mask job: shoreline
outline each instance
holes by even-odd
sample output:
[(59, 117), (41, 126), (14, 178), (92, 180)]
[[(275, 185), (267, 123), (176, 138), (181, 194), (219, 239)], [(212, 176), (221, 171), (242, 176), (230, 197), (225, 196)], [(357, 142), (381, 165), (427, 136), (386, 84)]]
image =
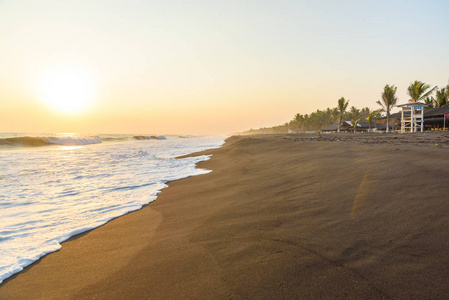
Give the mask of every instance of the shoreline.
[(262, 135), (230, 137), (222, 147), (189, 155), (213, 154), (212, 159), (198, 163), (197, 167), (208, 169), (214, 172), (169, 182), (154, 202), (95, 229), (73, 237), (64, 242), (61, 250), (48, 255), (0, 284), (0, 299), (46, 298), (197, 298), (275, 298), (314, 297), (433, 298), (449, 293), (449, 288), (444, 279), (449, 273), (445, 251), (449, 245), (449, 209), (446, 205), (444, 188), (449, 182), (449, 171), (446, 171), (449, 135), (445, 133), (415, 135), (323, 134), (319, 137), (297, 134)]
[(115, 218), (138, 209), (156, 199), (158, 194), (167, 182), (206, 172), (195, 168), (196, 163), (209, 158), (204, 156), (175, 160), (176, 156), (219, 147), (224, 141), (224, 137), (173, 138), (169, 141), (145, 142), (130, 140), (129, 135), (127, 140), (122, 139), (119, 144), (92, 145), (80, 147), (65, 146), (31, 152), (11, 151), (2, 155), (2, 184), (0, 192), (4, 196), (1, 201), (0, 220), (0, 283), (47, 254), (58, 251), (62, 242), (75, 235), (100, 226)]

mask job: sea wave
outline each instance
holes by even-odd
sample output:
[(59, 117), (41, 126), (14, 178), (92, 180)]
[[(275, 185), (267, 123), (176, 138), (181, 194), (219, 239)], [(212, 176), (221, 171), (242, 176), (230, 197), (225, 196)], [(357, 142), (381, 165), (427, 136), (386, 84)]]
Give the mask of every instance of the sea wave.
[(63, 145), (67, 146), (80, 145), (85, 145), (103, 143), (99, 136), (85, 137), (36, 137), (25, 136), (21, 137), (0, 138), (0, 145), (7, 146), (23, 146), (36, 147), (52, 145)]
[(162, 135), (156, 136), (147, 136), (139, 135), (137, 136), (133, 136), (134, 139), (139, 140), (150, 140), (154, 139), (159, 140), (164, 140), (168, 139), (166, 137)]
[[(56, 135), (48, 134), (37, 135), (31, 134), (27, 135), (11, 133), (0, 133), (0, 150), (5, 147), (7, 148), (12, 147), (37, 147), (54, 145), (71, 146), (78, 146), (113, 142), (124, 142), (134, 140), (166, 140), (173, 137), (172, 136), (158, 135), (138, 135), (116, 134), (83, 135), (71, 134), (54, 134)], [(179, 138), (184, 138), (184, 136), (175, 136)]]
[[(3, 280), (20, 271), (46, 254), (60, 249), (62, 242), (74, 235), (100, 226), (112, 219), (138, 209), (156, 199), (160, 191), (167, 186), (167, 182), (210, 172), (195, 167), (198, 162), (206, 160), (210, 156), (198, 156), (179, 159), (175, 157), (222, 146), (224, 139), (219, 137), (182, 139), (169, 136), (167, 141), (143, 141), (133, 140), (133, 135), (128, 135), (130, 142), (105, 142), (104, 135), (98, 135), (104, 142), (92, 147), (74, 147), (69, 152), (52, 146), (41, 148), (37, 151), (0, 151), (0, 285)], [(18, 137), (12, 134), (0, 136), (2, 143), (7, 138), (19, 138), (20, 143), (26, 140), (32, 143), (45, 144), (50, 142), (67, 143), (69, 137), (80, 140), (88, 138), (97, 139), (97, 135), (54, 135), (42, 133), (39, 138), (29, 139), (22, 139), (33, 134), (22, 134)], [(106, 138), (124, 138), (126, 135), (107, 135)], [(53, 137), (50, 140), (41, 137)], [(66, 138), (62, 140), (53, 140), (57, 138)]]
[(126, 135), (120, 136), (113, 136), (109, 135), (107, 136), (104, 135), (100, 135), (101, 140), (104, 142), (113, 142), (122, 141), (126, 141), (131, 139), (131, 137)]

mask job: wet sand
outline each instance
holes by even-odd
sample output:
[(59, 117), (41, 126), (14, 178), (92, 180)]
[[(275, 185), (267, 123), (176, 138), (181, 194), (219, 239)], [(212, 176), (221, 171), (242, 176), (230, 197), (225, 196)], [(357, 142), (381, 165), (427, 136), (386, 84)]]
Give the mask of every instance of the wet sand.
[(7, 280), (0, 287), (0, 299), (259, 299), (374, 298), (445, 298), (449, 293), (449, 194), (449, 134), (441, 132), (420, 134), (322, 134), (320, 139), (314, 135), (269, 135), (230, 137), (222, 148), (203, 152), (214, 156), (210, 160), (199, 164), (200, 168), (213, 169), (212, 173), (171, 182), (154, 202), (140, 210), (114, 220), (99, 228), (75, 237), (64, 243), (61, 250), (51, 254)]

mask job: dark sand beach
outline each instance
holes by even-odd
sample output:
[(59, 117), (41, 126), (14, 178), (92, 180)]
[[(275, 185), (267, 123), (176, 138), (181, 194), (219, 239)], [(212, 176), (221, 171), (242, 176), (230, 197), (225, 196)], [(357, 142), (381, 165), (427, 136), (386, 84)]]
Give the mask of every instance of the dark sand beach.
[(203, 152), (214, 155), (210, 160), (199, 164), (200, 168), (212, 169), (212, 173), (171, 182), (154, 202), (140, 210), (118, 218), (99, 228), (75, 237), (64, 243), (61, 250), (51, 254), (7, 280), (0, 287), (0, 299), (296, 299), (339, 298), (378, 299), (425, 299), (446, 298), (449, 292), (449, 134), (440, 132), (412, 134), (322, 134), (320, 139), (314, 135), (267, 135), (230, 137), (222, 148)]

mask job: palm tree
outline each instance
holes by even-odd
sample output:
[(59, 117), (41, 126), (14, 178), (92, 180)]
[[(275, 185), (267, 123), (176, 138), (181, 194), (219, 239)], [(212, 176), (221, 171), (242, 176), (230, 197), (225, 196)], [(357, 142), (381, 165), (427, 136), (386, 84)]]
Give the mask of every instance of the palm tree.
[(446, 93), (447, 99), (449, 99), (449, 81), (446, 87)]
[(366, 107), (364, 109), (363, 107), (360, 111), (361, 117), (364, 119), (369, 116), (372, 112), (370, 108)]
[(353, 106), (350, 109), (350, 119), (353, 126), (354, 134), (356, 131), (357, 124), (363, 116), (362, 115), (361, 111)]
[(446, 88), (442, 88), (442, 89), (436, 91), (435, 98), (435, 107), (442, 107), (447, 105), (448, 99), (448, 93)]
[(380, 111), (379, 110), (376, 110), (372, 111), (366, 118), (367, 123), (368, 121), (369, 127), (369, 132), (371, 132), (371, 124), (376, 118)]
[(436, 86), (429, 90), (430, 86), (431, 85), (429, 85), (417, 80), (410, 84), (410, 85), (407, 92), (410, 97), (409, 102), (418, 102), (428, 97), (431, 93), (437, 89), (437, 86)]
[(434, 97), (433, 96), (429, 96), (424, 99), (424, 103), (428, 105), (432, 108), (435, 108), (436, 107), (436, 103), (435, 103), (436, 101)]
[(347, 108), (348, 104), (349, 104), (349, 100), (346, 101), (344, 97), (342, 97), (338, 100), (338, 104), (337, 108), (340, 114), (339, 122), (338, 127), (338, 132), (340, 132), (340, 128), (342, 121), (343, 114)]
[(379, 101), (375, 102), (382, 106), (383, 110), (386, 111), (387, 115), (387, 124), (386, 131), (388, 134), (389, 130), (389, 124), (390, 112), (391, 108), (395, 105), (398, 99), (396, 96), (396, 93), (397, 87), (393, 86), (395, 85), (390, 86), (387, 84), (384, 88), (384, 90), (381, 95), (382, 101), (378, 100)]

